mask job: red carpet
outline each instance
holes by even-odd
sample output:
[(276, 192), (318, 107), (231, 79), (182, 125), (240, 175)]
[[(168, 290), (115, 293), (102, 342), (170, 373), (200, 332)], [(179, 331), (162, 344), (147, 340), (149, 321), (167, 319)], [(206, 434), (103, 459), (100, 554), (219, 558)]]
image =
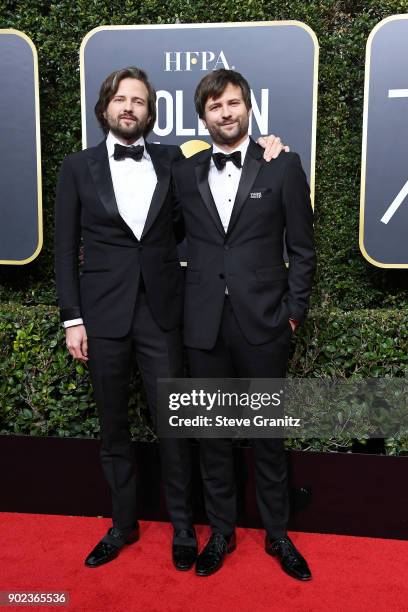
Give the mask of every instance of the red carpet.
[[(102, 536), (110, 524), (108, 519), (1, 513), (0, 518), (0, 590), (67, 591), (71, 594), (68, 607), (17, 607), (29, 610), (63, 610), (113, 612), (275, 612), (369, 612), (399, 612), (408, 610), (408, 542), (315, 534), (291, 533), (292, 539), (309, 561), (314, 577), (311, 582), (303, 584), (283, 574), (276, 560), (263, 553), (263, 534), (260, 530), (238, 529), (238, 548), (227, 559), (222, 571), (208, 578), (197, 578), (193, 572), (183, 573), (173, 569), (170, 556), (171, 527), (163, 523), (142, 523), (142, 536), (139, 542), (126, 548), (111, 564), (90, 570), (83, 565), (84, 557)], [(200, 527), (198, 531), (201, 544), (207, 539), (208, 527)]]

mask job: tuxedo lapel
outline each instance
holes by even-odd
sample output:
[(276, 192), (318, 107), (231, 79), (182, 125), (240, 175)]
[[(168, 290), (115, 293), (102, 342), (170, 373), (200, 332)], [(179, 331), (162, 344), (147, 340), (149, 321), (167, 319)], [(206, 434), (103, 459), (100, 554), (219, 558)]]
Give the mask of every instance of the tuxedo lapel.
[(119, 212), (115, 196), (106, 145), (106, 141), (102, 141), (98, 146), (93, 149), (92, 153), (88, 158), (88, 166), (96, 188), (99, 198), (112, 220), (135, 239), (136, 238), (129, 226), (124, 221)]
[(209, 186), (208, 178), (212, 152), (212, 148), (203, 152), (203, 158), (195, 167), (197, 186), (203, 201), (209, 212), (219, 232), (225, 237), (225, 232), (221, 220)]
[(248, 195), (262, 165), (263, 149), (251, 139), (250, 140), (246, 155), (236, 196), (228, 228), (227, 234), (230, 234), (233, 228), (236, 223), (244, 205), (248, 197)]
[(141, 238), (145, 236), (151, 227), (155, 220), (164, 202), (169, 189), (170, 177), (170, 167), (164, 164), (162, 160), (160, 160), (156, 150), (147, 143), (146, 144), (146, 149), (150, 156), (152, 161), (157, 178), (157, 182), (155, 190), (153, 194), (151, 202)]

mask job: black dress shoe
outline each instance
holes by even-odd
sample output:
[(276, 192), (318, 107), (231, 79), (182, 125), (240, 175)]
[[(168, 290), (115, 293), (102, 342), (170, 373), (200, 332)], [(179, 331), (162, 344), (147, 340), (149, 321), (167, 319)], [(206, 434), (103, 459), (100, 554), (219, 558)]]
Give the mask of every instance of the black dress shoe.
[(235, 550), (236, 546), (236, 538), (235, 533), (227, 537), (219, 533), (213, 533), (210, 538), (205, 547), (198, 557), (196, 563), (196, 575), (201, 576), (208, 576), (214, 573), (222, 567), (225, 556)]
[(266, 536), (265, 545), (266, 552), (272, 556), (276, 556), (280, 561), (282, 569), (290, 576), (299, 580), (306, 581), (312, 578), (310, 570), (306, 561), (294, 545), (288, 536), (272, 540), (270, 540), (268, 536)]
[(197, 557), (198, 549), (196, 535), (194, 530), (181, 530), (174, 533), (172, 548), (172, 557), (174, 565), (179, 571), (187, 571), (192, 567)]
[(93, 568), (109, 562), (116, 558), (119, 554), (120, 550), (127, 544), (131, 544), (139, 540), (140, 533), (138, 524), (132, 531), (125, 533), (114, 527), (110, 528), (107, 533), (86, 558), (85, 565)]

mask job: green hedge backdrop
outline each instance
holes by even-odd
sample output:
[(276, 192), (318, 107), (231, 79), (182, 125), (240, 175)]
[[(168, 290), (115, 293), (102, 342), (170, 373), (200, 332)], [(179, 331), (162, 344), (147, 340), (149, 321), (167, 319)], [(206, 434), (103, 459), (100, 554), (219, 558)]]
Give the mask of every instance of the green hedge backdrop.
[[(295, 376), (405, 376), (407, 366), (408, 333), (405, 327), (408, 319), (407, 271), (375, 269), (362, 258), (358, 245), (359, 192), (365, 46), (370, 30), (382, 19), (390, 15), (408, 12), (408, 1), (386, 0), (319, 0), (314, 2), (294, 0), (166, 0), (98, 0), (22, 1), (0, 0), (0, 28), (17, 28), (30, 36), (37, 48), (39, 59), (45, 245), (37, 260), (25, 267), (0, 267), (0, 433), (26, 433), (34, 435), (96, 436), (98, 429), (86, 371), (67, 358), (56, 311), (53, 271), (53, 205), (58, 168), (65, 155), (81, 148), (79, 62), (79, 46), (85, 34), (94, 27), (110, 24), (131, 24), (248, 21), (296, 19), (308, 24), (316, 33), (320, 47), (315, 217), (318, 255), (318, 270), (309, 321), (300, 335), (291, 368)], [(134, 418), (134, 433), (138, 438), (151, 439), (153, 435), (146, 420)], [(144, 402), (140, 382), (136, 377), (131, 409), (137, 414)], [(302, 445), (312, 449), (336, 449), (339, 442), (311, 440)], [(386, 441), (387, 451), (395, 454), (407, 451), (407, 440)], [(341, 448), (351, 448), (352, 441), (344, 440)]]

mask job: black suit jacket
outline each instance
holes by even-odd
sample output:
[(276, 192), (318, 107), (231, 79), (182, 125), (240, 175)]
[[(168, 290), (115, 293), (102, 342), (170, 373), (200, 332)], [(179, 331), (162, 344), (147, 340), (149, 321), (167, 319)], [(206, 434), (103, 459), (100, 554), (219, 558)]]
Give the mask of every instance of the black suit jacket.
[[(186, 346), (210, 350), (215, 344), (221, 320), (226, 284), (233, 308), (242, 332), (251, 344), (258, 345), (273, 340), (288, 324), (289, 317), (302, 321), (307, 309), (315, 266), (315, 255), (313, 235), (313, 218), (308, 185), (297, 153), (283, 153), (276, 159), (268, 163), (263, 160), (263, 149), (251, 139), (247, 152), (227, 233), (225, 233), (208, 183), (208, 175), (212, 150), (207, 150), (174, 165), (173, 170), (176, 193), (183, 212), (187, 240), (188, 262), (186, 277), (184, 313), (184, 338)], [(284, 236), (289, 260), (288, 270), (283, 259)]]
[[(157, 175), (157, 184), (140, 241), (135, 236), (119, 214), (112, 182), (106, 145), (104, 140), (97, 146), (70, 155), (63, 160), (57, 189), (56, 206), (55, 260), (58, 297), (62, 321), (82, 316), (88, 335), (104, 337), (120, 337), (126, 335), (130, 329), (141, 273), (145, 284), (148, 302), (155, 320), (163, 330), (170, 330), (180, 325), (182, 316), (182, 274), (177, 253), (175, 230), (182, 236), (182, 221), (172, 196), (171, 181), (171, 164), (183, 155), (178, 147), (146, 144)], [(78, 269), (78, 252), (81, 236), (83, 240), (84, 264), (81, 274)]]

